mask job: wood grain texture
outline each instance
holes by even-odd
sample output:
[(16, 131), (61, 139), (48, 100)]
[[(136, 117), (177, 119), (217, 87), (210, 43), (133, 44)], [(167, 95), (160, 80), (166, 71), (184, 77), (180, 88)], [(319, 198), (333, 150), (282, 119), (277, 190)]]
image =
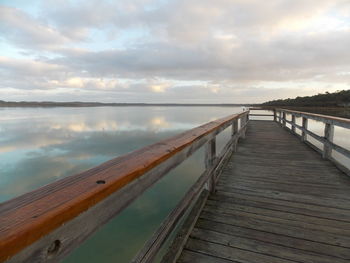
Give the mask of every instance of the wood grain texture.
[(216, 187), (216, 192), (210, 195), (180, 256), (178, 262), (208, 262), (208, 257), (233, 262), (298, 262), (303, 263), (326, 262), (344, 263), (350, 261), (350, 178), (335, 167), (333, 163), (327, 160), (283, 128), (278, 123), (263, 121), (249, 121), (246, 139), (241, 140), (238, 148), (225, 167)]
[[(79, 215), (145, 174), (185, 149), (189, 155), (225, 128), (232, 124), (232, 121), (248, 114), (247, 110), (239, 114), (232, 115), (206, 124), (168, 139), (135, 151), (129, 154), (111, 160), (99, 166), (79, 174), (68, 177), (4, 203), (0, 204), (0, 261), (4, 261), (23, 249)], [(103, 181), (103, 185), (96, 182)]]

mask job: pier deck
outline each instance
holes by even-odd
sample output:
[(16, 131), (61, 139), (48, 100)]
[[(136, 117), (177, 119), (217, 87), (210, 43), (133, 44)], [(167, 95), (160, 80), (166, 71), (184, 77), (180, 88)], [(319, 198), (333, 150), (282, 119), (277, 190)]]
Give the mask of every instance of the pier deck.
[(316, 262), (323, 263), (350, 262), (350, 178), (338, 170), (330, 161), (322, 159), (320, 155), (275, 122), (263, 121), (249, 121), (245, 140), (241, 138), (237, 152), (233, 154), (223, 171), (217, 184), (215, 193), (210, 194), (186, 243), (177, 262), (245, 262), (253, 263)]

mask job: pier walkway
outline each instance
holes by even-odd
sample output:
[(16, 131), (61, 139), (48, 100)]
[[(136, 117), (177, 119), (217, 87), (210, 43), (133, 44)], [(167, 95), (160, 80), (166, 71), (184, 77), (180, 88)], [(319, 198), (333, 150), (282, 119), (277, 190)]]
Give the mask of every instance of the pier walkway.
[[(25, 262), (47, 263), (60, 262), (76, 248), (136, 199), (199, 149), (203, 149), (205, 169), (134, 257), (132, 263), (149, 263), (153, 262), (178, 263), (285, 263), (289, 262), (310, 263), (350, 263), (350, 152), (344, 135), (336, 138), (340, 131), (349, 132), (350, 120), (336, 117), (282, 109), (268, 108), (273, 114), (253, 114), (251, 109), (210, 122), (172, 137), (111, 160), (84, 172), (67, 177), (0, 204), (0, 262), (12, 263)], [(217, 153), (217, 135), (227, 130), (227, 144)], [(318, 122), (325, 129), (321, 136), (308, 128), (309, 120)], [(271, 118), (269, 120), (252, 120), (255, 116)], [(158, 196), (166, 202), (166, 196)]]
[(215, 192), (211, 194), (206, 202), (177, 262), (209, 262), (214, 263), (218, 262), (281, 263), (287, 262), (324, 263), (350, 262), (350, 179), (336, 168), (330, 161), (322, 159), (320, 155), (302, 142), (295, 136), (285, 130), (275, 122), (259, 121), (249, 121), (246, 138), (240, 141), (237, 152), (233, 154), (223, 171), (217, 184)]

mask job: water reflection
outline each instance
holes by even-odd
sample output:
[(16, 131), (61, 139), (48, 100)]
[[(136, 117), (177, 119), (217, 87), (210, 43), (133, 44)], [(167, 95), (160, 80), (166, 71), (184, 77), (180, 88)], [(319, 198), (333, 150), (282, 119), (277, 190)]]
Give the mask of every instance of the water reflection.
[(49, 108), (1, 109), (0, 120), (0, 201), (6, 200), (68, 175), (76, 173), (92, 167), (112, 158), (126, 153), (206, 122), (240, 110), (239, 108), (206, 108), (206, 114), (203, 114), (203, 108), (199, 108), (157, 107), (104, 107), (100, 108)]
[[(66, 176), (83, 171), (112, 158), (134, 150), (207, 122), (237, 112), (241, 112), (241, 108), (200, 107), (196, 108), (180, 107), (103, 107), (99, 108), (48, 108), (0, 109), (0, 201), (4, 201)], [(204, 169), (204, 156), (202, 148), (190, 158), (170, 173), (118, 216), (103, 227), (90, 239), (65, 260), (65, 262), (128, 262), (157, 227), (163, 219), (175, 205)]]

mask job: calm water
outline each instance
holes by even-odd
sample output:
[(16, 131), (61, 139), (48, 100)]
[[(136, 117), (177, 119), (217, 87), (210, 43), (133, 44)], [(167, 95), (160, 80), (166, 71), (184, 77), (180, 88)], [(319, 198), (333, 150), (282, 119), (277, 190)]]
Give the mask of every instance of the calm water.
[[(218, 118), (242, 111), (242, 108), (226, 107), (101, 107), (97, 108), (5, 108), (0, 109), (0, 201), (2, 202), (69, 175), (88, 169), (114, 157), (118, 156)], [(134, 254), (141, 248), (144, 243), (204, 169), (204, 154), (202, 148), (190, 158), (171, 172), (126, 209), (117, 217), (104, 226), (91, 238), (67, 258), (64, 262), (129, 262)], [(218, 138), (218, 150), (223, 146), (230, 133), (227, 129)]]

